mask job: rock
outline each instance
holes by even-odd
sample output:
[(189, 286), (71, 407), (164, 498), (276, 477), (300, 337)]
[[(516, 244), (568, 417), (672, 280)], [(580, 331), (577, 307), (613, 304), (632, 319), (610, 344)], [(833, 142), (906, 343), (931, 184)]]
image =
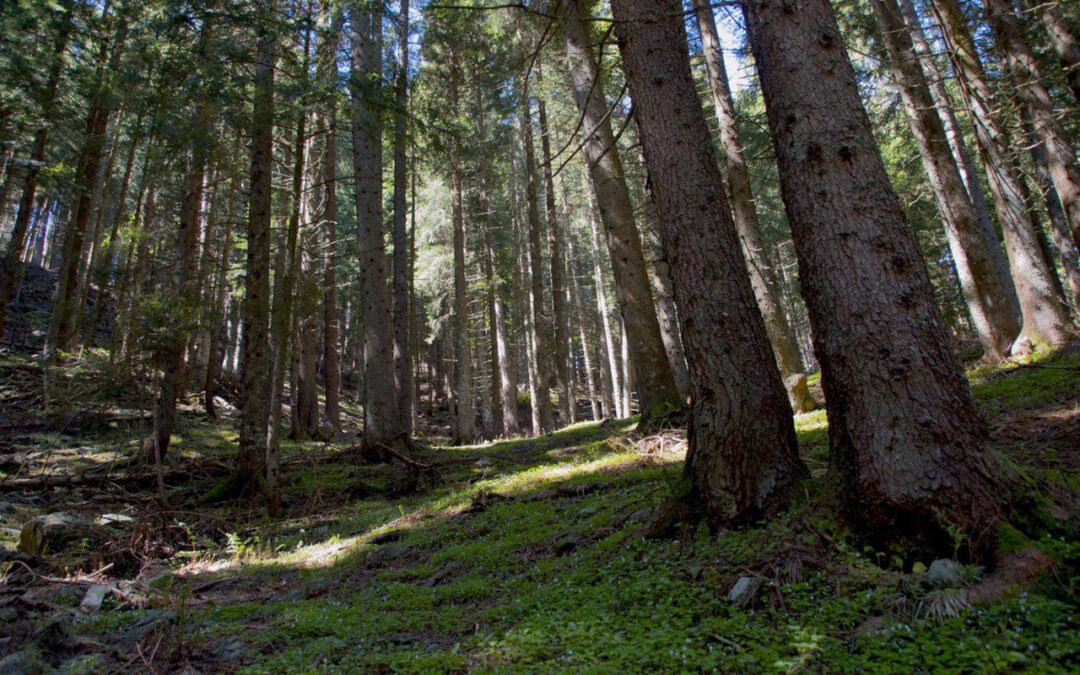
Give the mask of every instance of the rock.
[(53, 672), (52, 668), (41, 659), (39, 655), (29, 650), (23, 650), (9, 654), (0, 660), (0, 673), (7, 675), (27, 675)]
[(763, 583), (763, 579), (759, 577), (743, 576), (738, 579), (730, 591), (727, 597), (728, 601), (737, 607), (744, 607), (751, 602)]
[(97, 519), (96, 524), (100, 526), (106, 526), (129, 523), (133, 523), (134, 519), (130, 516), (122, 514), (107, 513), (102, 515)]
[(69, 542), (86, 540), (90, 546), (105, 540), (105, 533), (100, 527), (73, 514), (64, 512), (59, 512), (37, 517), (24, 525), (20, 533), (19, 549), (32, 555), (41, 556), (47, 551), (57, 551)]
[(12, 512), (14, 508), (10, 502), (0, 502), (0, 514), (7, 514)]
[(110, 590), (108, 586), (98, 584), (90, 587), (84, 596), (79, 609), (86, 613), (94, 613), (99, 609)]
[(931, 586), (937, 588), (954, 588), (960, 586), (963, 582), (961, 574), (962, 568), (959, 564), (952, 560), (948, 559), (940, 559), (932, 562), (926, 574), (926, 582)]
[(482, 457), (474, 462), (474, 465), (478, 467), (488, 467), (492, 465), (492, 460), (487, 457)]
[(813, 411), (818, 407), (817, 403), (813, 398), (810, 392), (807, 381), (807, 376), (803, 373), (796, 373), (785, 378), (785, 385), (793, 412), (798, 413), (805, 413)]
[(136, 642), (156, 631), (160, 628), (171, 624), (176, 620), (177, 616), (176, 612), (165, 610), (149, 610), (130, 628), (126, 632), (126, 637), (132, 641)]
[(219, 642), (209, 651), (209, 655), (213, 658), (220, 661), (229, 662), (234, 661), (243, 656), (246, 648), (245, 642), (239, 637), (232, 637)]

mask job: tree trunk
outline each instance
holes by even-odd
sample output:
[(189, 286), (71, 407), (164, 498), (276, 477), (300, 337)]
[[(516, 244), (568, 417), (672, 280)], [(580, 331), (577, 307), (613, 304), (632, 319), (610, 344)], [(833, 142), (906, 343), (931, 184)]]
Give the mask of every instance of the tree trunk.
[(960, 87), (972, 120), (1003, 233), (1013, 277), (1022, 312), (1022, 326), (1020, 335), (1013, 347), (1013, 352), (1022, 352), (1030, 348), (1057, 347), (1068, 341), (1068, 317), (1053, 288), (1050, 272), (1040, 253), (1035, 228), (1025, 204), (1021, 179), (1008, 159), (1011, 143), (992, 111), (990, 104), (990, 90), (976, 50), (967, 28), (963, 14), (955, 0), (934, 0), (933, 7), (947, 45)]
[(592, 46), (593, 42), (586, 28), (581, 0), (561, 0), (557, 16), (565, 33), (567, 58), (576, 104), (583, 117), (582, 133), (586, 158), (609, 247), (621, 313), (628, 337), (628, 347), (637, 391), (642, 428), (647, 428), (652, 418), (670, 409), (682, 406), (660, 332), (628, 189), (603, 94), (602, 80)]
[[(550, 337), (550, 352), (554, 367), (555, 387), (559, 393), (559, 405), (560, 427), (571, 423), (574, 405), (569, 370), (568, 337), (568, 317), (565, 300), (565, 291), (563, 241), (556, 204), (551, 152), (551, 132), (548, 125), (546, 107), (543, 98), (538, 97), (538, 115), (541, 138), (545, 200), (545, 210), (550, 268), (551, 290), (553, 314), (551, 324), (553, 329), (545, 338), (546, 343)], [(538, 69), (537, 78), (539, 83), (540, 78)]]
[(661, 228), (665, 250), (669, 253), (692, 387), (685, 474), (692, 486), (690, 509), (714, 527), (746, 524), (774, 515), (787, 504), (797, 481), (808, 473), (800, 460), (790, 407), (739, 247), (738, 235), (724, 193), (723, 180), (691, 75), (686, 34), (678, 0), (612, 0), (612, 9), (627, 78), (633, 99), (653, 192), (663, 216)]
[(245, 489), (253, 482), (258, 481), (265, 464), (269, 402), (268, 378), (270, 374), (269, 351), (270, 291), (269, 277), (272, 210), (273, 131), (274, 121), (274, 74), (276, 59), (276, 47), (273, 35), (262, 32), (259, 37), (254, 83), (247, 233), (247, 251), (245, 269), (245, 293), (242, 306), (241, 381), (242, 400), (238, 451), (235, 470), (235, 489)]
[(382, 94), (382, 2), (353, 14), (353, 76), (350, 84), (354, 113), (352, 132), (356, 187), (355, 198), (359, 230), (363, 301), (364, 366), (363, 406), (364, 410), (364, 448), (370, 459), (386, 459), (385, 448), (399, 438), (404, 431), (397, 403), (394, 374), (394, 347), (391, 310), (391, 295), (387, 283), (387, 260), (383, 219), (381, 98)]
[(583, 304), (584, 300), (576, 268), (576, 260), (574, 252), (573, 235), (567, 236), (567, 258), (571, 288), (571, 301), (578, 327), (584, 370), (585, 370), (592, 416), (594, 420), (610, 417), (610, 403), (605, 410), (601, 396), (594, 371), (592, 347), (588, 338), (589, 329)]
[(1020, 328), (998, 269), (990, 252), (976, 212), (965, 187), (912, 42), (896, 0), (870, 0), (880, 29), (929, 181), (945, 226), (946, 235), (970, 315), (986, 357), (995, 362), (1005, 359)]
[(621, 417), (628, 417), (630, 413), (622, 405), (620, 373), (613, 335), (610, 323), (610, 317), (604, 283), (598, 232), (595, 216), (596, 208), (594, 202), (593, 189), (587, 189), (586, 194), (588, 201), (588, 217), (591, 255), (593, 266), (594, 286), (598, 313), (600, 318), (604, 342), (604, 352), (606, 356), (606, 370), (604, 366), (604, 359), (601, 360), (602, 402), (605, 418), (615, 414)]
[[(212, 418), (217, 418), (215, 401), (217, 383), (221, 370), (220, 339), (227, 313), (229, 297), (228, 286), (228, 275), (231, 265), (233, 223), (239, 178), (235, 176), (230, 181), (225, 219), (217, 275), (216, 294), (212, 301), (212, 313), (208, 323), (209, 336), (207, 369), (205, 378), (206, 382), (204, 392), (204, 408), (207, 415)], [(233, 155), (238, 155), (240, 146), (238, 135)]]
[(763, 241), (748, 169), (739, 133), (735, 108), (711, 5), (708, 0), (694, 0), (694, 8), (706, 61), (709, 84), (718, 123), (733, 217), (753, 289), (790, 402), (795, 412), (808, 412), (817, 406), (806, 390), (797, 344), (790, 324), (783, 310), (776, 273)]
[(750, 0), (744, 5), (749, 36), (760, 78), (779, 170), (781, 190), (792, 232), (829, 411), (831, 462), (846, 484), (846, 514), (879, 545), (903, 537), (941, 553), (954, 551), (953, 531), (967, 535), (974, 556), (985, 555), (993, 544), (990, 531), (1002, 515), (1002, 483), (992, 457), (985, 451), (986, 433), (970, 390), (950, 347), (941, 316), (898, 197), (890, 185), (833, 12), (827, 0), (804, 0), (800, 3)]
[[(39, 173), (45, 162), (48, 139), (60, 80), (65, 60), (65, 55), (73, 25), (71, 11), (64, 11), (59, 24), (48, 79), (41, 97), (41, 110), (42, 122), (36, 133), (29, 157), (28, 165), (11, 235), (0, 261), (0, 335), (2, 333), (20, 267), (19, 262), (25, 247), (26, 235), (34, 205)], [(66, 1), (63, 6), (69, 10), (72, 2)]]
[(118, 70), (127, 34), (126, 18), (121, 14), (115, 36), (110, 44), (103, 45), (99, 60), (100, 66), (95, 76), (94, 95), (87, 117), (86, 133), (79, 157), (76, 173), (75, 203), (63, 244), (62, 255), (58, 276), (54, 307), (50, 323), (45, 352), (48, 359), (53, 362), (59, 359), (61, 352), (70, 352), (76, 348), (79, 336), (79, 323), (82, 308), (78, 304), (78, 282), (86, 232), (92, 205), (92, 197), (96, 190), (99, 174), (99, 164), (104, 149), (107, 127), (114, 103), (111, 93), (111, 80)]
[(394, 136), (393, 251), (393, 296), (394, 368), (396, 401), (403, 430), (411, 434), (409, 329), (410, 329), (408, 271), (407, 202), (407, 188), (406, 125), (408, 109), (408, 70), (409, 0), (401, 0), (400, 5), (397, 62), (396, 103)]
[(952, 98), (945, 85), (946, 77), (939, 67), (924, 34), (921, 20), (911, 0), (899, 0), (899, 6), (917, 55), (947, 137), (951, 151), (961, 175), (967, 193), (977, 215), (987, 248), (993, 258), (1008, 297), (1014, 316), (1020, 317), (1021, 309), (1015, 285), (1011, 275), (1008, 261), (1002, 250), (1001, 242), (980, 181), (975, 163), (958, 120)]
[[(476, 439), (475, 402), (473, 389), (472, 348), (469, 333), (470, 322), (466, 271), (461, 152), (457, 139), (450, 139), (450, 158), (453, 241), (453, 256), (454, 316), (453, 331), (454, 353), (454, 375), (453, 444), (462, 445), (473, 443)], [(458, 97), (460, 73), (456, 63), (452, 63), (447, 90), (451, 113), (455, 118), (459, 112)]]
[(525, 225), (527, 237), (527, 253), (530, 284), (528, 288), (529, 322), (530, 399), (532, 410), (533, 436), (552, 430), (553, 424), (549, 389), (547, 379), (549, 354), (547, 350), (543, 309), (543, 283), (537, 174), (535, 162), (531, 106), (531, 100), (527, 84), (522, 95), (522, 118), (521, 122), (524, 144), (525, 186), (527, 221)]
[(1049, 92), (1043, 82), (1037, 60), (1025, 34), (1025, 28), (1009, 0), (983, 0), (998, 47), (1018, 89), (1017, 97), (1022, 105), (1027, 108), (1035, 135), (1042, 143), (1050, 175), (1076, 242), (1080, 246), (1080, 172), (1075, 147), (1063, 128)]
[(1080, 46), (1075, 35), (1070, 30), (1059, 3), (1055, 0), (1025, 0), (1024, 5), (1028, 6), (1030, 10), (1036, 12), (1048, 35), (1051, 43), (1057, 55), (1068, 85), (1077, 104), (1080, 104)]

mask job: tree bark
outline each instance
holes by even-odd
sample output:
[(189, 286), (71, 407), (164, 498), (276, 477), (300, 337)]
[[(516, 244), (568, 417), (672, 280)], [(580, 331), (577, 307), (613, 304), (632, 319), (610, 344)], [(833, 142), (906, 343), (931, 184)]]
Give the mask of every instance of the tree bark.
[(404, 431), (397, 403), (393, 365), (394, 349), (391, 309), (391, 296), (387, 283), (387, 260), (383, 219), (381, 98), (382, 46), (382, 2), (377, 2), (353, 15), (353, 76), (350, 84), (354, 115), (352, 131), (356, 187), (355, 197), (359, 231), (363, 301), (364, 371), (363, 401), (364, 415), (364, 447), (370, 459), (385, 459), (384, 452)]
[(604, 414), (607, 418), (613, 413), (621, 417), (628, 417), (630, 413), (622, 405), (620, 373), (611, 325), (603, 274), (598, 229), (595, 217), (594, 189), (587, 189), (586, 193), (588, 201), (588, 216), (591, 258), (593, 265), (594, 286), (598, 313), (600, 318), (604, 342), (607, 368), (601, 367), (602, 393), (602, 404), (605, 410)]
[[(19, 201), (12, 232), (3, 255), (0, 259), (0, 335), (2, 333), (20, 267), (19, 262), (25, 247), (26, 235), (34, 205), (39, 175), (46, 158), (46, 152), (59, 84), (63, 71), (65, 55), (73, 26), (71, 11), (64, 11), (60, 19), (47, 82), (41, 98), (41, 124), (36, 133), (30, 152), (28, 166), (24, 179), (22, 194)], [(69, 0), (62, 5), (70, 10), (71, 4)]]
[(1019, 321), (1009, 302), (1004, 280), (1000, 276), (948, 142), (946, 134), (896, 0), (870, 0), (892, 67), (937, 205), (945, 226), (946, 236), (970, 315), (987, 359), (996, 362), (1005, 359), (1020, 329)]
[(736, 113), (711, 4), (706, 0), (694, 0), (694, 8), (707, 66), (708, 79), (716, 116), (719, 124), (721, 145), (734, 221), (754, 292), (791, 405), (795, 412), (807, 412), (817, 406), (805, 389), (805, 378), (799, 378), (803, 371), (793, 330), (783, 311), (776, 274), (763, 241), (748, 169), (739, 133)]
[(833, 12), (827, 0), (804, 0), (800, 3), (748, 0), (744, 6), (749, 36), (758, 70), (779, 170), (781, 190), (792, 231), (829, 413), (830, 462), (846, 484), (846, 514), (878, 545), (903, 537), (941, 553), (954, 551), (953, 530), (967, 535), (974, 557), (986, 556), (992, 544), (990, 533), (1002, 514), (1002, 478), (986, 448), (986, 432), (970, 391), (950, 347), (941, 316), (898, 197), (890, 185)]
[(397, 71), (394, 140), (393, 247), (393, 311), (395, 396), (403, 431), (411, 434), (411, 420), (410, 394), (411, 390), (409, 340), (410, 319), (409, 310), (407, 212), (407, 159), (406, 155), (408, 99), (408, 70), (409, 0), (401, 0), (398, 20), (399, 32), (397, 55)]
[(1035, 228), (1026, 207), (1021, 179), (1008, 157), (1012, 144), (992, 111), (989, 85), (957, 0), (934, 0), (932, 6), (941, 29), (973, 124), (1005, 240), (1006, 249), (1022, 312), (1022, 329), (1011, 351), (1020, 352), (1033, 348), (1056, 347), (1067, 342), (1069, 320), (1064, 308), (1054, 291), (1050, 272), (1040, 252)]
[[(216, 270), (217, 280), (215, 296), (212, 301), (212, 313), (208, 325), (209, 332), (208, 357), (204, 395), (204, 410), (210, 418), (217, 418), (215, 401), (217, 382), (221, 372), (222, 357), (220, 339), (227, 313), (229, 298), (228, 272), (231, 266), (233, 224), (239, 178), (234, 176), (230, 181), (218, 269)], [(233, 155), (239, 155), (240, 144), (238, 135)]]
[(242, 306), (241, 349), (241, 382), (242, 400), (240, 422), (239, 444), (235, 470), (235, 488), (242, 490), (260, 480), (265, 464), (269, 402), (268, 378), (270, 373), (269, 352), (270, 289), (269, 279), (272, 208), (273, 133), (274, 121), (274, 74), (277, 57), (274, 35), (264, 30), (260, 35), (254, 77), (254, 89), (249, 187), (248, 221), (246, 226), (247, 250), (245, 269), (245, 293)]
[[(568, 337), (568, 316), (565, 299), (565, 292), (563, 240), (556, 205), (551, 152), (551, 141), (545, 102), (538, 96), (538, 117), (541, 139), (545, 196), (545, 209), (550, 267), (551, 290), (553, 314), (551, 324), (553, 329), (546, 338), (550, 338), (551, 357), (554, 367), (555, 387), (559, 393), (559, 407), (560, 425), (564, 426), (572, 422), (574, 405), (569, 370)], [(537, 76), (539, 82), (539, 70)]]
[(608, 242), (621, 314), (628, 338), (628, 346), (637, 392), (642, 427), (647, 429), (653, 417), (670, 409), (682, 406), (660, 332), (628, 189), (603, 94), (602, 80), (590, 37), (586, 28), (581, 0), (560, 0), (558, 18), (565, 35), (567, 61), (576, 104), (583, 117), (582, 133), (587, 164)]
[(739, 237), (724, 194), (723, 180), (691, 75), (686, 34), (678, 0), (612, 0), (612, 10), (654, 194), (663, 217), (661, 227), (665, 250), (671, 255), (673, 277), (692, 385), (685, 475), (692, 486), (690, 507), (714, 527), (748, 524), (773, 515), (786, 506), (797, 481), (808, 473), (800, 460), (791, 410), (739, 247)]

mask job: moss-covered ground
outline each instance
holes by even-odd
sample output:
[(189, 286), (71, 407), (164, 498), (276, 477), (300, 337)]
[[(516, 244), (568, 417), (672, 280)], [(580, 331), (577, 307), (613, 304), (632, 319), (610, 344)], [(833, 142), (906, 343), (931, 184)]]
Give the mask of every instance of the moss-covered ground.
[[(643, 438), (632, 434), (632, 419), (578, 424), (543, 437), (463, 447), (424, 446), (415, 457), (438, 468), (438, 483), (410, 493), (402, 487), (404, 468), (363, 464), (346, 451), (351, 441), (287, 443), (286, 515), (270, 520), (257, 497), (213, 506), (197, 502), (234, 449), (233, 419), (211, 420), (190, 409), (182, 417), (172, 464), (193, 466), (192, 475), (167, 480), (168, 508), (157, 504), (153, 484), (6, 491), (2, 543), (11, 549), (19, 525), (38, 513), (60, 509), (131, 514), (128, 559), (127, 569), (129, 601), (114, 593), (96, 613), (71, 610), (80, 598), (43, 594), (64, 584), (17, 581), (13, 563), (4, 563), (5, 582), (54, 606), (30, 610), (3, 594), (0, 609), (12, 622), (0, 654), (23, 650), (36, 665), (78, 672), (120, 671), (285, 673), (324, 672), (829, 672), (873, 673), (1076, 672), (1080, 667), (1080, 543), (1068, 523), (1080, 482), (1080, 357), (1075, 355), (1044, 362), (971, 372), (972, 383), (993, 432), (995, 451), (1011, 473), (1053, 499), (1060, 524), (1029, 538), (1058, 561), (1055, 570), (985, 605), (964, 602), (964, 585), (976, 584), (982, 571), (966, 565), (961, 588), (935, 590), (924, 583), (927, 559), (910, 565), (861, 546), (836, 517), (837, 490), (828, 476), (827, 418), (824, 410), (796, 418), (802, 452), (812, 471), (794, 505), (777, 520), (751, 529), (713, 533), (695, 528), (661, 540), (640, 536), (654, 509), (676, 491), (686, 442), (679, 429)], [(2, 478), (51, 471), (83, 472), (130, 455), (139, 440), (130, 425), (104, 425), (83, 433), (46, 426), (5, 441)], [(727, 594), (741, 576), (761, 577), (763, 585), (747, 606), (736, 607)], [(89, 550), (61, 557), (70, 581), (94, 571)], [(64, 615), (63, 641), (48, 637), (58, 614)]]

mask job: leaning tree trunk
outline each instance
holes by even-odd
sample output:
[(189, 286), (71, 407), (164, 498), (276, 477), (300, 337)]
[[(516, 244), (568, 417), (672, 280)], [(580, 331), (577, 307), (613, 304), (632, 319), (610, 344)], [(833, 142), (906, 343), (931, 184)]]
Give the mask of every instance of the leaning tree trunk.
[(991, 531), (1002, 514), (1002, 478), (986, 448), (986, 431), (957, 360), (952, 354), (943, 321), (898, 197), (888, 180), (833, 11), (827, 0), (805, 0), (799, 4), (749, 0), (744, 5), (750, 41), (758, 69), (779, 170), (781, 190), (790, 223), (829, 410), (831, 462), (846, 484), (846, 514), (878, 544), (905, 537), (941, 552), (953, 552), (955, 531), (966, 535), (976, 556), (989, 553)]
[(994, 260), (954, 158), (942, 123), (896, 0), (870, 0), (879, 26), (931, 187), (944, 223), (948, 242), (971, 318), (987, 358), (992, 361), (1000, 361), (1006, 358), (1021, 327), (1009, 301), (1004, 281)]
[(1068, 84), (1076, 103), (1080, 106), (1080, 46), (1075, 35), (1069, 28), (1059, 2), (1055, 0), (1025, 0), (1024, 4), (1037, 13), (1041, 22), (1047, 33), (1057, 55)]
[(663, 215), (661, 231), (671, 265), (692, 388), (685, 474), (692, 486), (690, 509), (715, 526), (744, 525), (774, 515), (786, 505), (797, 482), (807, 471), (800, 460), (791, 410), (739, 247), (738, 235), (724, 194), (723, 180), (691, 75), (686, 35), (678, 0), (612, 0), (612, 9), (627, 78), (632, 95), (654, 196)]
[(351, 83), (354, 118), (352, 131), (356, 189), (355, 200), (358, 221), (363, 297), (364, 375), (363, 397), (364, 419), (364, 448), (369, 458), (381, 460), (386, 457), (385, 448), (401, 437), (404, 430), (398, 412), (393, 365), (393, 341), (390, 292), (387, 284), (386, 249), (383, 219), (381, 96), (382, 43), (382, 13), (370, 9), (353, 15), (354, 56), (353, 61), (354, 72)]
[(1037, 60), (1025, 34), (1025, 27), (1014, 10), (1010, 0), (983, 0), (999, 48), (1017, 87), (1017, 97), (1022, 105), (1028, 109), (1035, 136), (1042, 142), (1052, 181), (1057, 192), (1075, 240), (1080, 246), (1080, 169), (1074, 144), (1063, 128), (1053, 101), (1044, 83)]
[(694, 7), (707, 65), (708, 78), (719, 129), (733, 216), (751, 282), (792, 408), (796, 412), (807, 412), (817, 407), (808, 390), (793, 330), (783, 310), (777, 277), (763, 240), (749, 174), (739, 133), (735, 107), (723, 58), (722, 50), (711, 5), (708, 0), (694, 0)]
[(565, 37), (567, 61), (576, 104), (583, 118), (582, 133), (587, 164), (608, 243), (622, 318), (626, 329), (631, 366), (637, 390), (642, 427), (648, 427), (654, 417), (668, 410), (682, 406), (660, 332), (630, 197), (603, 93), (602, 79), (596, 57), (592, 50), (593, 41), (587, 31), (582, 0), (560, 0), (558, 15)]
[(951, 151), (965, 185), (965, 189), (976, 212), (987, 248), (994, 259), (1015, 316), (1020, 317), (1021, 310), (1015, 284), (1010, 273), (1009, 263), (1002, 249), (1001, 243), (978, 173), (975, 162), (958, 119), (952, 97), (946, 86), (947, 78), (939, 65), (923, 31), (922, 20), (913, 4), (913, 0), (899, 0), (900, 10), (906, 25), (947, 137)]
[(1009, 158), (1011, 142), (991, 108), (991, 92), (976, 49), (967, 28), (964, 16), (956, 0), (933, 0), (933, 7), (945, 40), (973, 125), (1004, 236), (1006, 248), (1022, 314), (1022, 329), (1012, 351), (1021, 352), (1031, 348), (1056, 347), (1067, 343), (1069, 321), (1067, 313), (1054, 290), (1050, 271), (1040, 252), (1036, 230), (1025, 203), (1023, 182)]

